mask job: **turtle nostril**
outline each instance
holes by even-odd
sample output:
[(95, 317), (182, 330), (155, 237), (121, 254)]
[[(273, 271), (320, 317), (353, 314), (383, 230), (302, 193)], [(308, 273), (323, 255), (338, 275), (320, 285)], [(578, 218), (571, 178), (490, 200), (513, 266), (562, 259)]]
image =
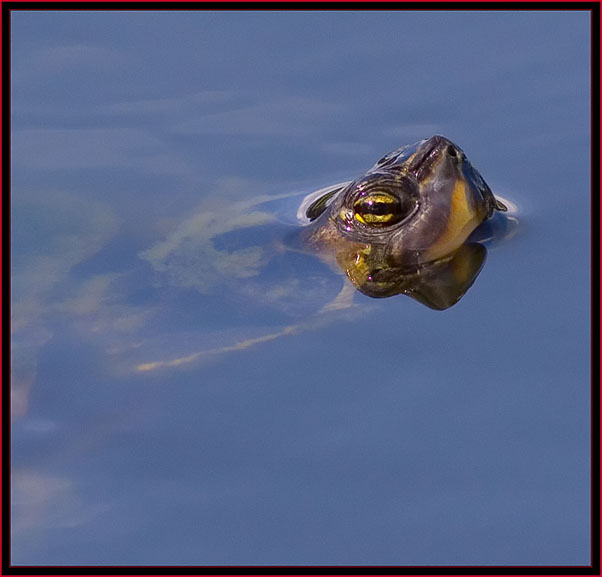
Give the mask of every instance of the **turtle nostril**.
[(447, 147), (447, 152), (450, 156), (455, 157), (457, 157), (457, 153), (454, 147), (450, 145), (450, 146)]

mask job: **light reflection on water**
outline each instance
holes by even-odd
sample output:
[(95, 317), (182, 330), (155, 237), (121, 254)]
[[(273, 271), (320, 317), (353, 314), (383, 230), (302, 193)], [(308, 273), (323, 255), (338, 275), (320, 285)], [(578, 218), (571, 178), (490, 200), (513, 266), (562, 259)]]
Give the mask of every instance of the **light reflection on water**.
[[(589, 13), (398, 12), (320, 13), (78, 13), (12, 12), (12, 374), (13, 562), (17, 564), (589, 564)], [(285, 241), (296, 229), (296, 211), (304, 193), (360, 175), (387, 151), (435, 133), (446, 134), (464, 148), (496, 194), (517, 204), (519, 224), (510, 240), (491, 243), (484, 268), (470, 291), (451, 309), (436, 313), (403, 296), (378, 301), (344, 288), (342, 277), (311, 255), (287, 250)]]

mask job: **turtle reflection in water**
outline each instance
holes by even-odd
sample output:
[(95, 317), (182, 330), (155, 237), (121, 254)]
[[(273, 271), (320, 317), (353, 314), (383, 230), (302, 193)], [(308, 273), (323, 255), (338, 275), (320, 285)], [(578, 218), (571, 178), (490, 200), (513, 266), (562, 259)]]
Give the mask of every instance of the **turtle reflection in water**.
[(467, 241), (475, 229), (496, 211), (507, 211), (506, 206), (494, 197), (491, 190), (460, 148), (445, 137), (437, 135), (415, 144), (402, 147), (386, 155), (357, 180), (320, 190), (306, 197), (298, 213), (309, 223), (302, 232), (303, 242), (314, 248), (329, 261), (333, 260), (342, 268), (353, 285), (361, 292), (372, 297), (387, 297), (403, 293), (434, 309), (443, 310), (455, 304), (471, 286), (483, 265), (486, 253), (485, 247), (480, 243)]
[[(490, 189), (459, 148), (444, 137), (436, 136), (416, 144), (403, 147), (387, 155), (357, 180), (322, 189), (306, 197), (299, 205), (296, 193), (228, 201), (228, 214), (223, 214), (224, 194), (207, 195), (201, 210), (188, 217), (166, 239), (140, 254), (169, 284), (187, 289), (194, 287), (203, 295), (219, 295), (219, 310), (212, 299), (197, 301), (208, 318), (217, 311), (220, 320), (229, 302), (239, 303), (238, 296), (252, 297), (252, 304), (244, 308), (245, 320), (258, 311), (261, 327), (265, 312), (275, 310), (294, 320), (268, 333), (258, 330), (248, 335), (243, 331), (239, 340), (222, 345), (217, 337), (210, 335), (211, 347), (190, 351), (187, 340), (185, 354), (167, 359), (140, 359), (136, 370), (143, 371), (187, 365), (199, 360), (250, 347), (332, 322), (330, 311), (343, 311), (351, 307), (354, 288), (371, 297), (385, 297), (405, 293), (432, 309), (443, 310), (455, 304), (474, 282), (484, 262), (486, 249), (478, 240), (502, 232), (505, 237), (515, 222), (510, 218), (490, 218), (496, 212), (507, 208), (493, 196)], [(309, 253), (344, 271), (349, 280), (334, 299), (327, 300), (331, 278), (307, 268), (300, 276), (297, 256), (302, 260)], [(283, 201), (294, 202), (304, 226), (299, 226), (298, 219), (279, 218), (274, 210)], [(161, 357), (175, 341), (170, 338), (169, 345), (160, 342)], [(312, 313), (318, 301), (322, 306), (316, 314)], [(264, 318), (273, 319), (270, 312)]]

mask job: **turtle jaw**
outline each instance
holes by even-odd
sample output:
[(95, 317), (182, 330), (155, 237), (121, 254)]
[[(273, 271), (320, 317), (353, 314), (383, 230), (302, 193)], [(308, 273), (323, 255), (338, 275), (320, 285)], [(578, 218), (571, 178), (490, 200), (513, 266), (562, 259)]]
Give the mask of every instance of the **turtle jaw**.
[(495, 198), (490, 188), (478, 171), (467, 158), (462, 149), (445, 137), (440, 135), (435, 135), (422, 142), (418, 147), (415, 154), (407, 160), (406, 170), (415, 176), (419, 183), (435, 177), (449, 178), (450, 173), (455, 173), (455, 178), (464, 180), (471, 191), (472, 200), (471, 204), (477, 209), (484, 212), (483, 219), (490, 218), (494, 211), (506, 211), (507, 207)]
[(422, 142), (412, 157), (407, 160), (404, 169), (409, 176), (415, 180), (420, 191), (420, 210), (417, 217), (399, 230), (392, 232), (387, 248), (387, 252), (393, 260), (400, 262), (419, 263), (432, 262), (452, 253), (460, 247), (474, 230), (487, 218), (491, 215), (494, 198), (490, 190), (478, 172), (472, 165), (462, 150), (445, 137), (437, 135)]

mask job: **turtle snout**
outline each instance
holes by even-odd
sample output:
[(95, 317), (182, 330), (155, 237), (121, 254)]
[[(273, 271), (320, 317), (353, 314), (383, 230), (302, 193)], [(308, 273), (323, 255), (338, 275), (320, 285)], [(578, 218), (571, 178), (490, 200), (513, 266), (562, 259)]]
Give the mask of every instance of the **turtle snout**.
[(451, 160), (456, 161), (462, 158), (462, 151), (451, 141), (445, 137), (440, 135), (435, 135), (422, 142), (413, 158), (408, 169), (415, 174), (419, 179), (429, 173), (435, 168), (442, 156), (448, 156)]

